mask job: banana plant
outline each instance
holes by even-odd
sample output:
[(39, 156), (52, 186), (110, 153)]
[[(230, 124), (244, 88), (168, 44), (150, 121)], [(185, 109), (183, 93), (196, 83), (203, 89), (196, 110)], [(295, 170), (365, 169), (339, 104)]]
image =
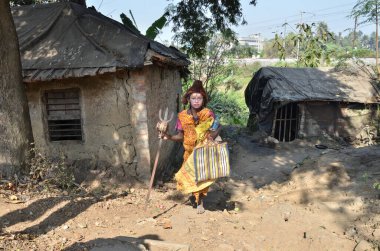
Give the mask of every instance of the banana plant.
[[(162, 29), (167, 23), (168, 21), (169, 12), (165, 12), (164, 14), (155, 21), (152, 24), (146, 31), (145, 36), (153, 40), (155, 39)], [(123, 13), (120, 14), (120, 17), (124, 25), (132, 30), (141, 34), (140, 30), (138, 28), (131, 10), (129, 10), (130, 15), (132, 19), (132, 20), (126, 15)]]

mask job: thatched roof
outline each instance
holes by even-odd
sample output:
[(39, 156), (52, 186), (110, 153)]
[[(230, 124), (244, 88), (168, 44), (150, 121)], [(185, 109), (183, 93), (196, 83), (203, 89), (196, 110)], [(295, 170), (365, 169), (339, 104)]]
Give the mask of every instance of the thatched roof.
[(146, 62), (156, 61), (177, 67), (185, 67), (190, 63), (185, 55), (174, 48), (170, 48), (151, 40), (90, 8), (70, 2), (62, 2), (60, 3), (32, 5), (12, 8), (12, 12), (19, 39), (21, 58), (24, 78), (25, 82), (44, 81), (74, 77), (92, 76), (109, 72), (114, 72), (120, 69), (131, 69), (143, 67)]
[(374, 104), (380, 103), (380, 97), (379, 92), (369, 76), (359, 71), (347, 74), (347, 72), (337, 71), (332, 68), (327, 69), (309, 68), (290, 68), (264, 67), (257, 71), (245, 90), (245, 100), (251, 115), (256, 115), (259, 120), (259, 126), (262, 128), (270, 129), (272, 125), (271, 117), (272, 119), (274, 109), (291, 102), (304, 102), (317, 101)]
[(272, 103), (279, 102), (323, 101), (349, 102), (362, 103), (380, 103), (380, 94), (369, 77), (364, 74), (347, 74), (335, 71), (331, 68), (327, 69), (309, 68), (297, 68), (263, 67), (255, 74), (245, 90), (245, 96), (246, 102), (251, 111), (257, 111), (272, 107)]

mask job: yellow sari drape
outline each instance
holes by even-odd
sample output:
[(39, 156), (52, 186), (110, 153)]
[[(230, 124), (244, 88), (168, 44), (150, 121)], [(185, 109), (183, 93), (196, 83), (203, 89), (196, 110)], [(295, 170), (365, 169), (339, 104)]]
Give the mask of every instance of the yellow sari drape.
[(194, 172), (186, 170), (185, 165), (186, 161), (193, 161), (188, 159), (195, 146), (202, 143), (206, 138), (206, 134), (213, 122), (212, 112), (207, 107), (197, 113), (199, 120), (197, 126), (195, 123), (193, 118), (191, 114), (188, 114), (187, 110), (182, 111), (177, 115), (181, 123), (184, 134), (184, 141), (183, 143), (185, 151), (183, 157), (184, 161), (179, 171), (176, 173), (175, 178), (177, 182), (177, 189), (185, 193), (192, 193), (196, 197), (196, 201), (198, 201), (200, 195), (206, 195), (209, 187), (215, 180), (209, 180), (201, 182), (196, 183), (195, 180)]

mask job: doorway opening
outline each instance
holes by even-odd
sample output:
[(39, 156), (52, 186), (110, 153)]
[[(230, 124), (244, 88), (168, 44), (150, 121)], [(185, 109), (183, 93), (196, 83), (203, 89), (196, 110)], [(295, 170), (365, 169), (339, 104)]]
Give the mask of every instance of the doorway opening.
[(293, 141), (296, 137), (298, 129), (298, 107), (297, 103), (290, 103), (275, 110), (275, 113), (273, 125), (273, 129), (272, 133), (273, 137), (282, 142), (286, 142)]

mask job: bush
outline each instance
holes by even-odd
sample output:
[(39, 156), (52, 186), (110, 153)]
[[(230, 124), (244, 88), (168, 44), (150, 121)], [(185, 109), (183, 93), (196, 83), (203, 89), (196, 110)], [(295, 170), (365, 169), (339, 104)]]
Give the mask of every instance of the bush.
[(222, 124), (235, 125), (241, 125), (245, 126), (247, 122), (248, 118), (248, 110), (242, 102), (238, 103), (236, 96), (238, 94), (230, 94), (219, 92), (214, 92), (211, 97), (208, 107), (214, 111), (215, 115), (220, 118)]
[(33, 145), (29, 151), (28, 162), (29, 168), (29, 178), (32, 182), (32, 185), (37, 185), (41, 186), (46, 189), (56, 188), (65, 190), (67, 189), (69, 190), (75, 187), (75, 179), (72, 170), (68, 167), (66, 163), (64, 154), (61, 153), (59, 159), (53, 160), (49, 158), (39, 149)]

